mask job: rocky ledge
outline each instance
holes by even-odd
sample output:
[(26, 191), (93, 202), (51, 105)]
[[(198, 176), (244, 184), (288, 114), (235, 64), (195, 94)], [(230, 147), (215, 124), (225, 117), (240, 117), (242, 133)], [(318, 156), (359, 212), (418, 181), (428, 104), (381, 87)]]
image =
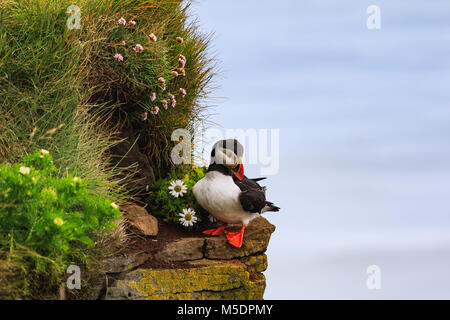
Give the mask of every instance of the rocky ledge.
[(228, 244), (225, 236), (207, 237), (197, 233), (183, 233), (178, 231), (174, 232), (172, 227), (160, 225), (158, 235), (154, 237), (140, 237), (138, 241), (131, 245), (129, 250), (112, 258), (108, 261), (105, 275), (95, 292), (93, 298), (111, 300), (133, 299), (131, 300), (157, 299), (262, 299), (265, 288), (265, 278), (262, 273), (267, 267), (267, 257), (264, 253), (267, 248), (270, 237), (276, 228), (264, 218), (260, 217), (253, 220), (246, 229), (242, 248), (236, 248)]

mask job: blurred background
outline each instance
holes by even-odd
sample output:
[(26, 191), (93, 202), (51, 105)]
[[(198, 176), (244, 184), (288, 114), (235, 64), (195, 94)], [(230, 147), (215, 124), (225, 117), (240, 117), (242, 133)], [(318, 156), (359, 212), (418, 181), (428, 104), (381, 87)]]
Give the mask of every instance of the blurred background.
[[(265, 299), (450, 299), (450, 2), (443, 0), (428, 1), (410, 0), (379, 1), (349, 0), (337, 1), (327, 0), (293, 1), (239, 0), (215, 1), (198, 0), (193, 7), (193, 14), (198, 17), (202, 30), (217, 32), (213, 43), (223, 71), (215, 96), (222, 97), (211, 119), (226, 129), (280, 129), (280, 168), (278, 173), (267, 178), (268, 198), (283, 209), (278, 213), (267, 213), (266, 218), (277, 227), (268, 249), (269, 267), (266, 272), (267, 282)], [(366, 25), (368, 5), (378, 5), (381, 10), (381, 30), (369, 30)], [(381, 271), (381, 290), (369, 290), (366, 285), (368, 265), (378, 265)], [(250, 177), (260, 176), (260, 165), (246, 165), (246, 174)]]

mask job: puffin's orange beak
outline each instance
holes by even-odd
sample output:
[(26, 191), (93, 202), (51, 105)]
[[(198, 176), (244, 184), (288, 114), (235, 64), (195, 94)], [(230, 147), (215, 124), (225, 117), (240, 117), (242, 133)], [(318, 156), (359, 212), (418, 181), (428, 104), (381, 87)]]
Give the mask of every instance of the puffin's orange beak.
[[(244, 168), (242, 162), (242, 160), (239, 165), (238, 165), (232, 169), (233, 174), (240, 180), (242, 180), (244, 176)], [(236, 169), (237, 166), (238, 168), (237, 172), (233, 169)]]

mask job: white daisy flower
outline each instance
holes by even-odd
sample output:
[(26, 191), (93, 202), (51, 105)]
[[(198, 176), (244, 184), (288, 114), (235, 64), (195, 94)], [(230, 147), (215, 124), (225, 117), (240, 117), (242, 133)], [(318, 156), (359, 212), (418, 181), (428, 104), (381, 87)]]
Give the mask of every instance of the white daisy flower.
[(183, 196), (183, 194), (187, 192), (187, 187), (184, 183), (183, 181), (179, 180), (175, 181), (172, 181), (170, 186), (167, 188), (170, 190), (170, 194), (176, 198), (178, 198), (178, 196)]
[(19, 168), (19, 172), (24, 175), (28, 175), (30, 173), (30, 169), (29, 167), (25, 167), (23, 166)]
[(184, 212), (180, 213), (179, 212), (180, 219), (179, 217), (180, 224), (181, 224), (186, 227), (188, 227), (193, 226), (197, 221), (197, 217), (194, 215), (196, 214), (195, 211), (190, 208), (189, 208), (181, 210)]

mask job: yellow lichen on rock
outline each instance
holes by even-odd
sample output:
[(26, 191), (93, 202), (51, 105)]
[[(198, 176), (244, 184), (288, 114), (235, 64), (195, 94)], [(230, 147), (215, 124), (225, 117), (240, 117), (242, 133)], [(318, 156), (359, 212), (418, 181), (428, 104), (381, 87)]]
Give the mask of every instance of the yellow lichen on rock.
[(246, 265), (247, 266), (247, 270), (251, 273), (258, 273), (262, 272), (266, 270), (268, 265), (267, 258), (266, 254), (262, 254), (258, 255), (255, 255), (241, 258), (240, 261)]
[(203, 259), (203, 260), (192, 262), (193, 267), (186, 269), (138, 269), (127, 274), (125, 278), (117, 281), (113, 290), (106, 294), (108, 299), (124, 299), (124, 298), (157, 300), (164, 299), (262, 299), (265, 286), (265, 279), (263, 276), (252, 280), (245, 264), (237, 261), (219, 260), (211, 260)]
[(229, 261), (221, 262), (203, 261), (206, 265), (197, 268), (187, 269), (158, 269), (154, 270), (148, 269), (139, 269), (134, 272), (141, 275), (141, 279), (136, 281), (135, 289), (140, 293), (147, 297), (159, 294), (182, 293), (200, 291), (221, 291), (228, 290), (240, 287), (247, 280), (248, 276), (245, 272), (245, 267)]
[(262, 273), (267, 267), (267, 256), (263, 253), (267, 248), (271, 233), (276, 229), (263, 218), (258, 218), (249, 225), (244, 244), (242, 248), (236, 248), (228, 245), (226, 237), (185, 238), (171, 242), (154, 255), (156, 259), (171, 262), (182, 262), (179, 267), (174, 266), (167, 268), (138, 267), (132, 271), (126, 270), (122, 273), (116, 273), (116, 275), (106, 287), (105, 299), (164, 300), (182, 299), (193, 300), (213, 300), (222, 299), (233, 300), (237, 299), (246, 300), (258, 300), (263, 299), (266, 282)]

